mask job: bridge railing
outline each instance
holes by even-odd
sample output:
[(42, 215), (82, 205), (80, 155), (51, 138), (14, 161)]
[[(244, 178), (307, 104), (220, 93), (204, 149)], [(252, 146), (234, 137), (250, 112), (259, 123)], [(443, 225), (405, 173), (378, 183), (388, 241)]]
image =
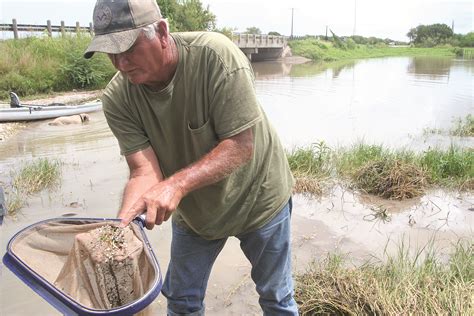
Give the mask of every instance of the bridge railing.
[(258, 34), (250, 34), (234, 33), (232, 36), (233, 41), (238, 47), (243, 48), (279, 48), (287, 46), (287, 39), (285, 36), (281, 36)]
[(63, 20), (60, 25), (52, 25), (50, 20), (47, 20), (47, 25), (18, 24), (16, 19), (12, 19), (12, 24), (0, 24), (0, 31), (11, 31), (14, 35), (14, 39), (19, 39), (19, 32), (46, 32), (51, 37), (53, 32), (57, 32), (63, 35), (67, 32), (76, 32), (74, 33), (85, 32), (92, 33), (92, 23), (90, 23), (88, 27), (79, 26), (81, 25), (77, 21), (75, 26), (66, 26)]

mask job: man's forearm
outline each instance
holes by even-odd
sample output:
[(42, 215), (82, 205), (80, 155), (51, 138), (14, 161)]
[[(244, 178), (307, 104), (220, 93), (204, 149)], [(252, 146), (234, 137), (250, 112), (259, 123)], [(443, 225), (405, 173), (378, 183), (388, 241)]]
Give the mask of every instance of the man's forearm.
[[(155, 224), (159, 225), (170, 217), (172, 213), (178, 206), (182, 198), (192, 191), (217, 182), (224, 178), (249, 161), (253, 155), (253, 133), (251, 128), (237, 135), (223, 140), (209, 153), (193, 164), (177, 172), (167, 179), (160, 181), (163, 178), (156, 178), (152, 187), (148, 190), (143, 177), (139, 177), (135, 180), (132, 176), (127, 186), (123, 206), (119, 217), (122, 218), (121, 226), (126, 226), (137, 216), (146, 211), (147, 215), (145, 220), (147, 229), (152, 229)], [(133, 165), (136, 161), (144, 161), (137, 157), (129, 157), (128, 161), (134, 171)], [(145, 163), (138, 163), (138, 165), (148, 165)], [(149, 173), (142, 173), (143, 176)], [(140, 192), (145, 192), (140, 196)], [(137, 202), (132, 202), (138, 198)]]
[(183, 196), (197, 189), (217, 182), (223, 179), (250, 160), (253, 154), (253, 136), (252, 129), (249, 129), (234, 137), (222, 140), (213, 150), (198, 161), (176, 173), (165, 181), (177, 185), (183, 192)]

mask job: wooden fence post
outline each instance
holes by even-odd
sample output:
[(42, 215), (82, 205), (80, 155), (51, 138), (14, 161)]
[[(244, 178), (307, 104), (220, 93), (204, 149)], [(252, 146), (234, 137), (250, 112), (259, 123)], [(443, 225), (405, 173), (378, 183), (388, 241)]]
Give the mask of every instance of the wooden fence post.
[(80, 31), (80, 23), (78, 22), (76, 22), (76, 33), (77, 35)]
[(47, 28), (48, 36), (51, 37), (52, 37), (52, 28), (51, 21), (49, 20), (47, 20)]
[(92, 36), (93, 34), (93, 25), (91, 21), (89, 24), (89, 31)]
[(64, 37), (65, 35), (65, 25), (64, 21), (61, 21), (60, 32), (61, 32), (61, 36)]
[(18, 39), (18, 30), (17, 23), (16, 19), (12, 19), (12, 24), (14, 35), (14, 39)]

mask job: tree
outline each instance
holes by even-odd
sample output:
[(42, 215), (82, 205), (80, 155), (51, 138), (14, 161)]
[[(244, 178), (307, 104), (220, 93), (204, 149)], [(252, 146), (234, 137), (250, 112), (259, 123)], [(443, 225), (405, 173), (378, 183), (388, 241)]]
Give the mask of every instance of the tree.
[(260, 29), (256, 27), (248, 27), (246, 31), (247, 34), (254, 34), (258, 35), (262, 33)]
[(173, 31), (209, 31), (214, 29), (215, 27), (216, 16), (209, 10), (209, 5), (207, 8), (203, 8), (202, 3), (198, 0), (156, 0), (161, 10), (163, 16), (169, 20), (171, 29)]
[(229, 38), (229, 39), (233, 39), (232, 38), (233, 33), (236, 31), (236, 28), (226, 27), (222, 27), (224, 28), (217, 28), (213, 30), (216, 32), (218, 32), (223, 34)]
[(277, 32), (273, 31), (272, 31), (268, 33), (268, 35), (279, 36), (281, 36), (281, 34)]
[(214, 14), (210, 11), (208, 6), (205, 10), (199, 0), (181, 0), (178, 2), (179, 6), (176, 15), (176, 21), (175, 19), (176, 26), (179, 31), (209, 31), (215, 29), (215, 24), (216, 18)]
[(448, 25), (444, 24), (434, 24), (430, 25), (420, 25), (415, 28), (410, 29), (407, 35), (412, 43), (425, 46), (432, 46), (446, 43), (449, 39), (453, 37), (453, 31)]
[(171, 31), (176, 31), (177, 29), (175, 23), (176, 11), (177, 13), (178, 8), (178, 4), (176, 0), (157, 0), (158, 5), (159, 5), (162, 16), (168, 20), (170, 27)]

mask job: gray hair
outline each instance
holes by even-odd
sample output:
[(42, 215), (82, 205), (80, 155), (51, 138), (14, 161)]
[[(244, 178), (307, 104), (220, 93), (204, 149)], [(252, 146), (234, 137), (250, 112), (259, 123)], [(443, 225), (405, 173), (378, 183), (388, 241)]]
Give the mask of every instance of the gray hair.
[(142, 27), (142, 31), (146, 38), (150, 40), (154, 39), (156, 36), (156, 32), (158, 29), (158, 23), (160, 22), (155, 22), (153, 23)]
[[(158, 25), (160, 21), (157, 21), (153, 23), (142, 27), (142, 31), (146, 38), (150, 40), (154, 39), (156, 37), (156, 33), (158, 30)], [(161, 19), (162, 22), (163, 20), (166, 24), (168, 29), (169, 29), (169, 25), (167, 19)]]

